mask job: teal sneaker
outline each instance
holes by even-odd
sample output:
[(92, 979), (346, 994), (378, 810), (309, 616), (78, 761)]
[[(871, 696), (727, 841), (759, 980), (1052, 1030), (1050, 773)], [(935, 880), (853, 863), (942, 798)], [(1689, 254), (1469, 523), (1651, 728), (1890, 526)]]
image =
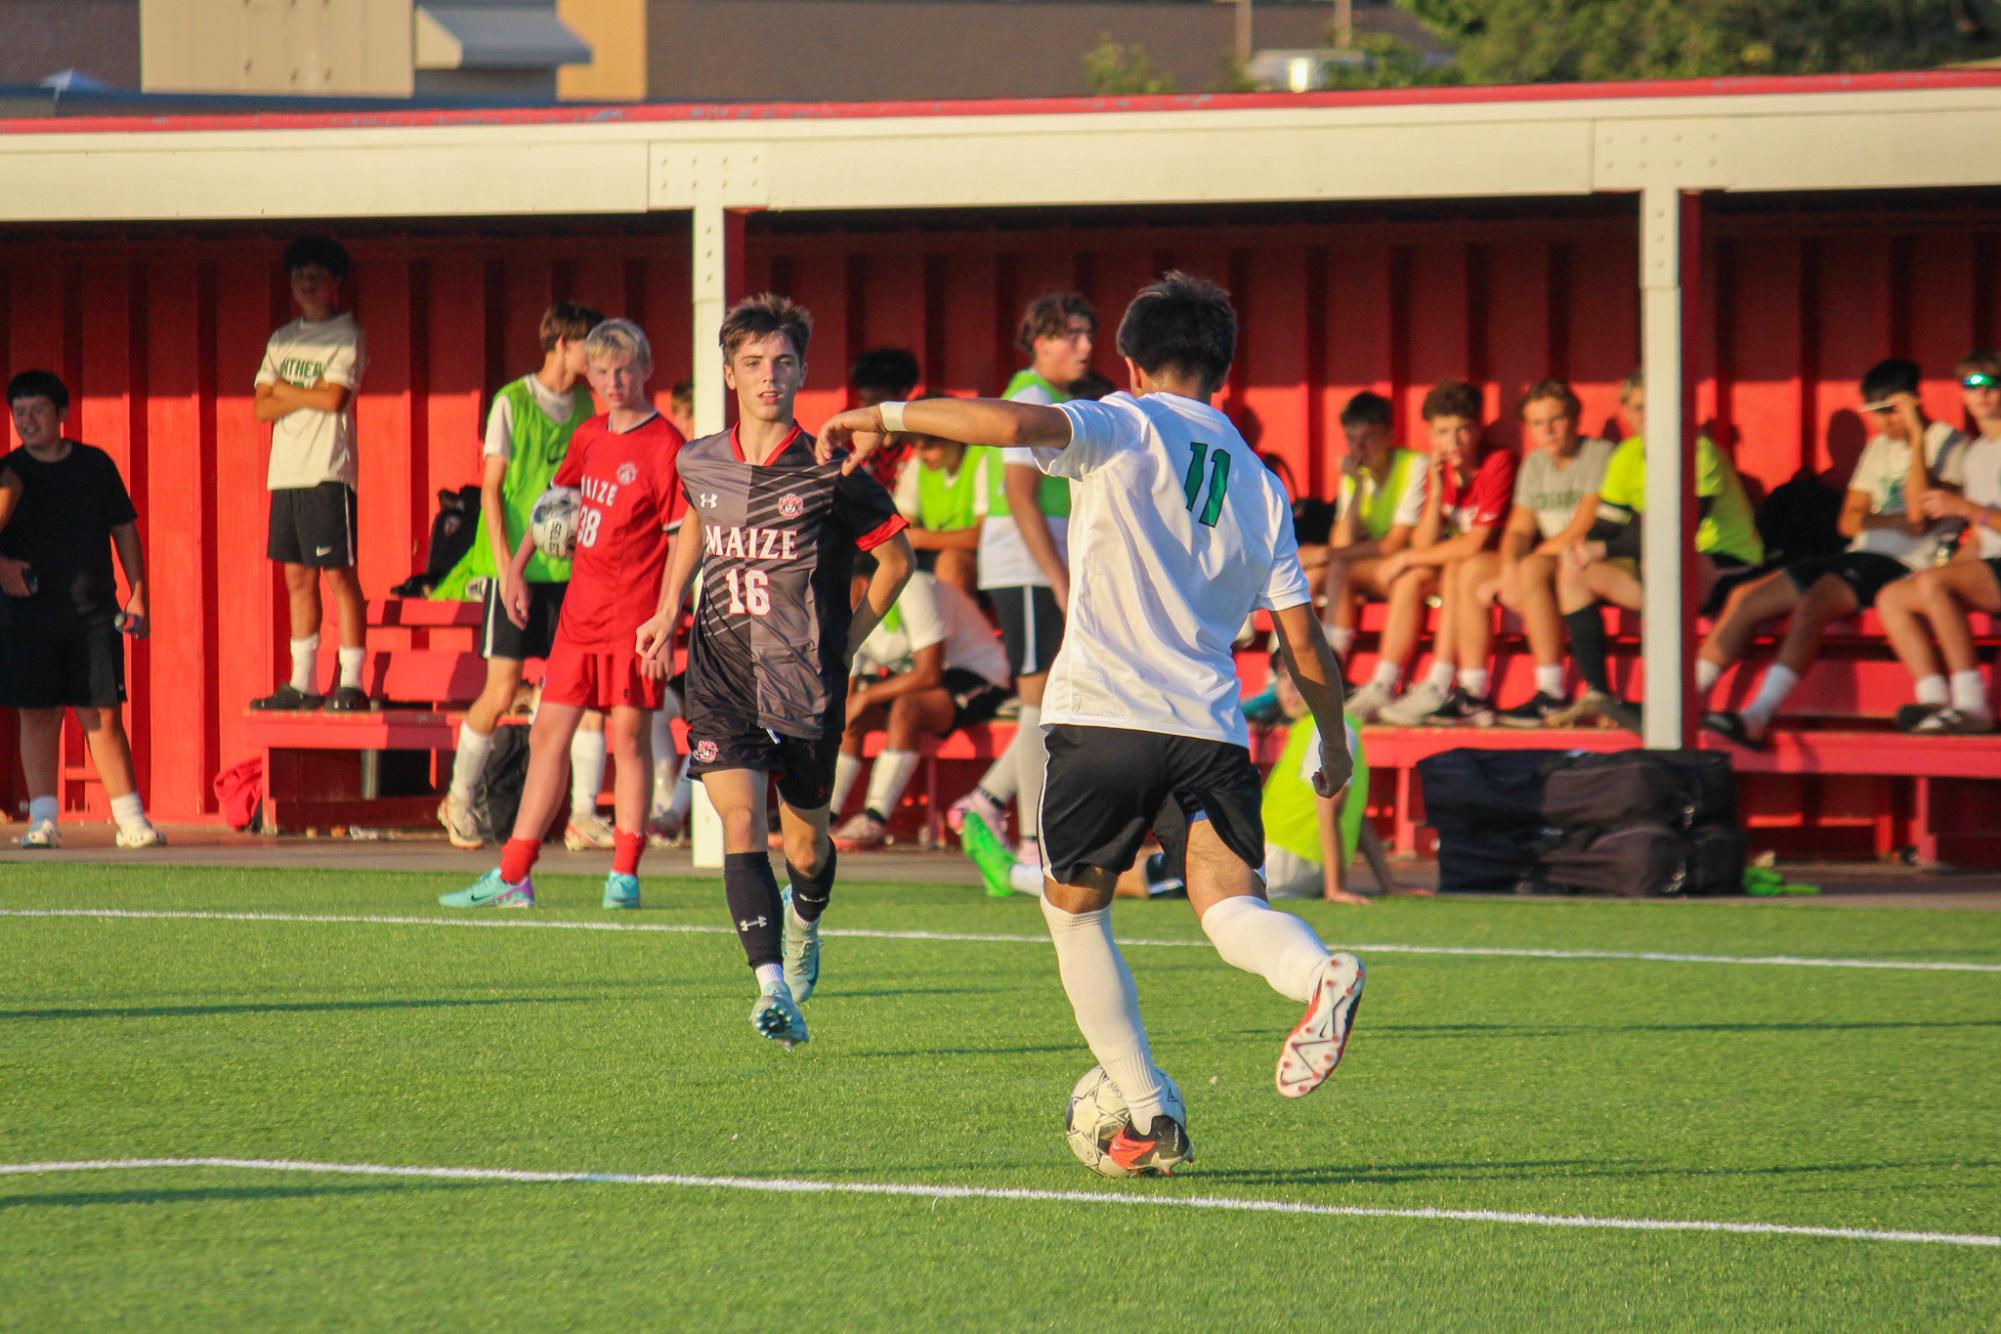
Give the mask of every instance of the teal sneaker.
[(991, 897), (1004, 898), (1013, 895), (1011, 875), (1018, 862), (1013, 854), (977, 812), (968, 811), (960, 832), (962, 848), (979, 872), (987, 894)]
[(781, 981), (767, 984), (753, 1007), (750, 1022), (760, 1035), (780, 1043), (788, 1050), (809, 1040), (805, 1021), (787, 985)]
[(803, 1004), (810, 998), (817, 984), (820, 962), (819, 926), (817, 921), (810, 923), (799, 917), (793, 909), (791, 887), (788, 883), (782, 892), (782, 955), (785, 980), (795, 1002)]
[(489, 872), (473, 885), (461, 890), (444, 894), (439, 897), (439, 904), (453, 908), (532, 908), (535, 899), (531, 876), (516, 884), (511, 884), (503, 880), (498, 868)]
[(636, 875), (614, 872), (608, 874), (603, 890), (601, 905), (605, 910), (636, 909), (640, 906), (640, 887)]

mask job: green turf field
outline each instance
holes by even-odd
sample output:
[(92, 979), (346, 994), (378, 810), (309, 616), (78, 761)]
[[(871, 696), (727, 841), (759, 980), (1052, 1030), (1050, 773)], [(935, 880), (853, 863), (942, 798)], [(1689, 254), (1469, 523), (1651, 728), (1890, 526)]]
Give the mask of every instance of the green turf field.
[[(536, 912), (448, 917), (478, 924), (18, 916), (26, 908), (448, 918), (432, 898), (466, 877), (100, 868), (49, 863), (0, 869), (0, 1164), (198, 1158), (667, 1176), (651, 1182), (521, 1182), (211, 1166), (0, 1173), (0, 1325), (838, 1328), (1192, 1326), (1993, 1328), (2001, 1319), (2001, 1248), (1963, 1241), (2001, 1235), (2001, 916), (1971, 912), (1842, 910), (1798, 905), (1399, 902), (1303, 913), (1370, 963), (1368, 992), (1347, 1062), (1323, 1091), (1293, 1104), (1271, 1090), (1273, 1059), (1297, 1008), (1202, 949), (1185, 904), (1120, 903), (1119, 920), (1140, 987), (1158, 1057), (1186, 1091), (1197, 1163), (1171, 1181), (1106, 1183), (1075, 1164), (1059, 1133), (1064, 1094), (1091, 1061), (1075, 1032), (1033, 901), (991, 902), (962, 887), (841, 886), (828, 927), (1016, 939), (830, 936), (810, 1044), (789, 1055), (755, 1038), (747, 1022), (751, 989), (714, 882), (650, 881), (646, 911), (607, 918), (593, 882), (547, 878)], [(1798, 1226), (1957, 1235), (1961, 1241), (1561, 1227), (1509, 1221), (1108, 1205), (1109, 1197)], [(1980, 963), (1990, 970), (1869, 969), (1371, 950), (1370, 944)], [(1081, 1194), (1085, 1199), (856, 1193), (879, 1184)], [(543, 930), (522, 923), (559, 921), (698, 930)], [(745, 1188), (787, 1181), (832, 1184), (833, 1192)]]

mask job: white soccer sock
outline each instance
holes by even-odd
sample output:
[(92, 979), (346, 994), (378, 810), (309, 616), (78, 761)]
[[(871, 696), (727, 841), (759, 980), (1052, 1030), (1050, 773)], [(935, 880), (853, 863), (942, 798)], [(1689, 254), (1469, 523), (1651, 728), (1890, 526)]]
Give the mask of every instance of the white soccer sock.
[[(672, 710), (664, 706), (653, 712), (650, 727), (652, 753), (654, 757), (654, 771), (649, 816), (656, 819), (667, 812), (680, 772), (679, 758), (673, 746), (671, 723)], [(672, 700), (672, 691), (664, 692), (667, 699)]]
[(877, 756), (866, 795), (865, 808), (888, 820), (892, 815), (920, 761), (918, 752), (886, 749)]
[(1264, 900), (1249, 895), (1226, 898), (1209, 907), (1200, 923), (1224, 961), (1239, 969), (1263, 976), (1277, 992), (1302, 1004), (1309, 1000), (1329, 953), (1312, 928), (1293, 913), (1272, 909)]
[(598, 795), (601, 791), (606, 763), (606, 740), (603, 731), (589, 731), (579, 727), (572, 737), (570, 748), (571, 776), (571, 812), (573, 817), (595, 815)]
[(1043, 894), (1045, 877), (1042, 866), (1018, 862), (1010, 869), (1010, 885), (1016, 892), (1035, 895), (1039, 897)]
[(1457, 674), (1457, 681), (1460, 689), (1469, 698), (1481, 700), (1486, 699), (1491, 688), (1491, 676), (1488, 668), (1461, 668)]
[(783, 970), (782, 965), (773, 963), (759, 965), (755, 971), (755, 978), (761, 994), (769, 984), (783, 981)]
[(1448, 660), (1435, 658), (1426, 676), (1426, 683), (1431, 685), (1442, 694), (1450, 692), (1456, 676), (1456, 664)]
[(684, 765), (679, 779), (674, 788), (674, 794), (669, 810), (673, 816), (685, 820), (691, 811), (693, 780)]
[(302, 638), (294, 638), (289, 641), (292, 663), (292, 672), (290, 683), (294, 689), (306, 694), (314, 693), (313, 689), (316, 673), (316, 658), (320, 640), (317, 632)]
[(1694, 668), (1694, 682), (1697, 691), (1705, 694), (1712, 689), (1720, 677), (1723, 667), (1705, 658), (1697, 657)]
[(1914, 683), (1914, 697), (1917, 704), (1937, 707), (1945, 707), (1951, 702), (1947, 678), (1941, 674), (1934, 673), (1917, 679)]
[(1565, 691), (1565, 671), (1562, 664), (1539, 664), (1535, 666), (1534, 677), (1537, 691), (1541, 695), (1563, 699)]
[(31, 825), (39, 824), (44, 821), (58, 821), (60, 810), (58, 798), (54, 795), (31, 797), (29, 804), (28, 818)]
[(1350, 627), (1326, 626), (1325, 631), (1331, 650), (1338, 656), (1345, 659), (1352, 647), (1356, 636), (1356, 630)]
[(1046, 762), (1046, 745), (1040, 722), (1040, 707), (1024, 705), (1020, 708), (1016, 743), (1009, 748), (1016, 753), (1017, 828), (1020, 838), (1039, 838), (1039, 821)]
[(1977, 669), (1952, 673), (1950, 680), (1950, 699), (1952, 707), (1961, 713), (1984, 716), (1988, 713), (1988, 699), (1983, 677)]
[(845, 807), (849, 796), (862, 771), (863, 763), (861, 758), (843, 752), (837, 755), (830, 805), (830, 811), (837, 816)]
[(458, 737), (449, 789), (451, 799), (462, 802), (470, 801), (482, 772), (493, 741), (493, 733), (480, 733), (468, 724), (462, 724)]
[(1372, 676), (1372, 683), (1386, 690), (1393, 690), (1400, 674), (1400, 670), (1396, 663), (1385, 660), (1379, 660)]
[(1783, 664), (1775, 663), (1766, 671), (1755, 698), (1742, 711), (1741, 716), (1745, 722), (1761, 732), (1768, 727), (1777, 712), (1799, 681), (1798, 674)]
[(1006, 749), (995, 759), (986, 772), (978, 781), (977, 787), (1002, 806), (1014, 798), (1018, 790), (1017, 765), (1018, 748), (1024, 744), (1022, 732), (1019, 727)]
[(118, 828), (123, 832), (145, 826), (147, 822), (140, 796), (135, 792), (110, 799), (110, 812)]
[(344, 646), (340, 647), (337, 654), (339, 669), (338, 685), (358, 689), (362, 689), (362, 672), (366, 651), (365, 646)]
[(1152, 1058), (1139, 1012), (1136, 989), (1130, 973), (1111, 935), (1110, 908), (1083, 914), (1067, 913), (1043, 898), (1041, 906), (1055, 946), (1061, 979), (1079, 1028), (1093, 1054), (1125, 1097), (1134, 1125), (1144, 1130), (1161, 1111), (1162, 1084)]

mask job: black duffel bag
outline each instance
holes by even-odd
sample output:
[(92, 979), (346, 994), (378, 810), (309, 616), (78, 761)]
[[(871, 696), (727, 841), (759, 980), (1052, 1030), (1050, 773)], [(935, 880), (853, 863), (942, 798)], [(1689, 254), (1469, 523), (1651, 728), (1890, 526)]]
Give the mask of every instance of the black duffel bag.
[(1572, 752), (1547, 749), (1504, 750), (1461, 747), (1422, 759), (1417, 764), (1427, 823), (1443, 835), (1455, 833), (1485, 834), (1498, 830), (1513, 832), (1540, 829), (1546, 822), (1543, 813), (1545, 784), (1549, 771), (1572, 759)]
[(1542, 882), (1552, 892), (1639, 898), (1680, 896), (1688, 890), (1691, 848), (1683, 830), (1661, 823), (1644, 821), (1609, 830), (1579, 832), (1541, 857), (1540, 870)]
[(1543, 786), (1541, 817), (1550, 825), (1567, 830), (1608, 829), (1635, 823), (1658, 823), (1681, 829), (1713, 824), (1737, 825), (1737, 808), (1734, 775), (1727, 752), (1667, 751), (1635, 749), (1603, 754), (1577, 755), (1551, 769)]

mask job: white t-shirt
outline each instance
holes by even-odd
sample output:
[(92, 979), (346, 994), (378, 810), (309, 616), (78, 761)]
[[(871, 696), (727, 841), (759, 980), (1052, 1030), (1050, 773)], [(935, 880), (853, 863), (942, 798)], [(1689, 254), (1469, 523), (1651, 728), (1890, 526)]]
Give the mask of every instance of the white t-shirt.
[[(484, 456), (506, 459), (511, 457), (514, 426), (512, 399), (504, 394), (497, 394), (494, 399), (486, 428), (483, 451)], [(576, 393), (583, 387), (560, 393), (549, 389), (535, 373), (522, 378), (535, 404), (550, 421), (559, 424), (568, 423), (576, 409)]]
[[(982, 520), (977, 551), (978, 585), (982, 590), (1027, 586), (1048, 587), (1051, 582), (1022, 539), (1016, 522), (1004, 504), (994, 513), (989, 502), (998, 485), (990, 470), (1000, 470), (1004, 465), (1035, 466), (1033, 452), (1022, 447), (984, 451), (979, 461), (980, 474), (974, 484), (976, 513)], [(1058, 555), (1067, 567), (1067, 518), (1044, 515)], [(1012, 401), (1050, 406), (1052, 399), (1039, 385), (1028, 384), (1011, 396)]]
[[(1963, 493), (1966, 499), (1979, 505), (2001, 508), (2001, 438), (1984, 438), (1975, 439), (1962, 453)], [(1979, 544), (1977, 553), (1981, 559), (2001, 559), (2001, 532), (1976, 520), (1973, 527)]]
[(306, 389), (322, 380), (350, 390), (348, 404), (337, 413), (301, 407), (273, 423), (266, 487), (271, 490), (313, 487), (330, 480), (356, 486), (357, 474), (353, 393), (359, 389), (365, 363), (364, 336), (350, 313), (342, 312), (316, 324), (300, 318), (278, 328), (270, 337), (255, 383), (261, 385), (283, 382)]
[(877, 625), (861, 646), (855, 661), (856, 672), (879, 670), (898, 672), (909, 671), (916, 651), (941, 643), (944, 647), (944, 668), (970, 670), (1003, 689), (1011, 683), (1005, 652), (993, 630), (976, 605), (959, 588), (937, 582), (932, 575), (914, 571), (901, 592), (891, 617)]
[[(1910, 462), (1908, 445), (1885, 434), (1870, 438), (1848, 484), (1848, 489), (1869, 494), (1871, 515), (1902, 515), (1906, 510), (1905, 492)], [(1921, 534), (1882, 528), (1861, 530), (1850, 542), (1847, 550), (1889, 556), (1917, 571), (1934, 565), (1964, 521), (1949, 518), (1933, 524)], [(1966, 438), (1947, 423), (1934, 421), (1924, 431), (1926, 462), (1936, 480), (1957, 487), (1962, 481)]]
[(1032, 451), (1044, 472), (1073, 479), (1071, 545), (1080, 578), (1072, 586), (1064, 642), (1051, 669), (1041, 721), (1187, 736), (1248, 745), (1231, 642), (1252, 607), (1279, 610), (1308, 602), (1286, 491), (1222, 413), (1204, 403), (1161, 393), (1136, 398), (1120, 391), (1099, 401), (1061, 404), (1072, 425), (1069, 445)]

